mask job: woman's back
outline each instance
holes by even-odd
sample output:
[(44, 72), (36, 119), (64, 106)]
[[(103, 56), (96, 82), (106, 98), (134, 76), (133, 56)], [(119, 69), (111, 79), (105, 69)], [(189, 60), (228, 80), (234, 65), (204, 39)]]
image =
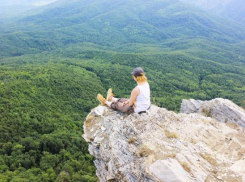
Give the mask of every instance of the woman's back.
[(136, 107), (134, 111), (137, 113), (143, 111), (147, 111), (145, 110), (149, 109), (150, 105), (151, 105), (150, 98), (150, 87), (147, 81), (146, 83), (141, 85), (137, 85), (137, 88), (139, 88), (140, 92), (136, 99)]

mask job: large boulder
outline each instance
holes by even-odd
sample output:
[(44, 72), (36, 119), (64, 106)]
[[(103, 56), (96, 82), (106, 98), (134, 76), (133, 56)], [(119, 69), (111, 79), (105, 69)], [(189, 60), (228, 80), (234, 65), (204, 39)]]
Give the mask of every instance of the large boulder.
[(194, 114), (176, 113), (153, 105), (147, 113), (126, 115), (103, 106), (99, 106), (93, 109), (87, 117), (84, 123), (84, 133), (83, 137), (89, 144), (89, 153), (95, 157), (94, 163), (97, 169), (96, 174), (101, 182), (110, 181), (127, 182), (134, 182), (143, 181), (147, 182), (194, 181), (202, 182), (207, 181), (242, 181), (245, 177), (244, 165), (245, 155), (245, 128), (235, 124), (218, 122), (216, 119), (195, 113)]
[(221, 122), (228, 122), (237, 124), (241, 126), (245, 127), (245, 110), (235, 104), (229, 100), (220, 98), (218, 98), (208, 101), (203, 101), (191, 99), (190, 100), (186, 100), (184, 99), (181, 104), (181, 108), (180, 113), (197, 113), (201, 114), (205, 116), (214, 118)]

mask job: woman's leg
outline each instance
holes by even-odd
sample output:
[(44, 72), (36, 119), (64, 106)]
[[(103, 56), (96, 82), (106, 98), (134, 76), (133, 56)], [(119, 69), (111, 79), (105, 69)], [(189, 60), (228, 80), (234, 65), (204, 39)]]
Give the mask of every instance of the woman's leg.
[(111, 97), (111, 101), (107, 101), (106, 99), (105, 104), (109, 107), (111, 107), (112, 102), (116, 102), (120, 99), (119, 98)]
[(130, 114), (130, 113), (134, 112), (134, 110), (133, 106), (129, 106), (129, 104), (124, 105), (123, 102), (127, 101), (129, 99), (121, 98), (119, 100), (118, 98), (116, 102), (112, 102), (110, 103), (110, 107), (115, 110), (120, 111), (124, 113)]
[(113, 102), (117, 102), (119, 99), (120, 98), (111, 97), (111, 101)]
[(111, 108), (111, 106), (112, 102), (106, 100), (105, 103), (107, 106)]
[(120, 111), (124, 113), (130, 114), (130, 113), (134, 112), (134, 110), (133, 106), (129, 106), (129, 104), (124, 105), (123, 102), (127, 101), (129, 99), (121, 98), (114, 98), (113, 96), (112, 101), (113, 102), (111, 102), (107, 100), (100, 94), (99, 95), (98, 93), (97, 98), (101, 103), (103, 106), (104, 104), (111, 108), (115, 110)]

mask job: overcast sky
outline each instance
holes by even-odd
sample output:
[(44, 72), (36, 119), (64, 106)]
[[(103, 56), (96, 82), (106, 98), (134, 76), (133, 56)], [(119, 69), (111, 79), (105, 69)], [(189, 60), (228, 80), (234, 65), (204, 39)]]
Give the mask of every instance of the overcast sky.
[(21, 6), (19, 5), (26, 6), (40, 6), (45, 5), (56, 1), (58, 0), (0, 0), (0, 6), (8, 7), (9, 6)]
[(14, 17), (17, 17), (22, 14), (32, 9), (55, 2), (56, 0), (0, 0), (0, 23), (3, 19), (4, 20)]

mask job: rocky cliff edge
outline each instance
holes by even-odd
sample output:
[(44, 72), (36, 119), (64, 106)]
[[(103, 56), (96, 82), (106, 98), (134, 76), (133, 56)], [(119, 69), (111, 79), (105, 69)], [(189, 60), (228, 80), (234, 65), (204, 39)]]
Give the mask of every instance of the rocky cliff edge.
[(83, 137), (89, 144), (89, 153), (97, 158), (94, 162), (97, 169), (96, 173), (100, 181), (136, 182), (140, 181), (144, 182), (154, 182), (161, 181), (165, 182), (178, 181), (196, 181), (200, 182), (205, 181), (234, 181), (245, 182), (245, 111), (237, 106), (229, 100), (221, 99), (215, 99), (211, 101), (196, 101), (192, 99), (182, 101), (180, 114), (153, 105), (147, 113), (126, 115), (103, 106), (99, 106), (93, 109), (87, 117), (84, 123), (84, 133)]

